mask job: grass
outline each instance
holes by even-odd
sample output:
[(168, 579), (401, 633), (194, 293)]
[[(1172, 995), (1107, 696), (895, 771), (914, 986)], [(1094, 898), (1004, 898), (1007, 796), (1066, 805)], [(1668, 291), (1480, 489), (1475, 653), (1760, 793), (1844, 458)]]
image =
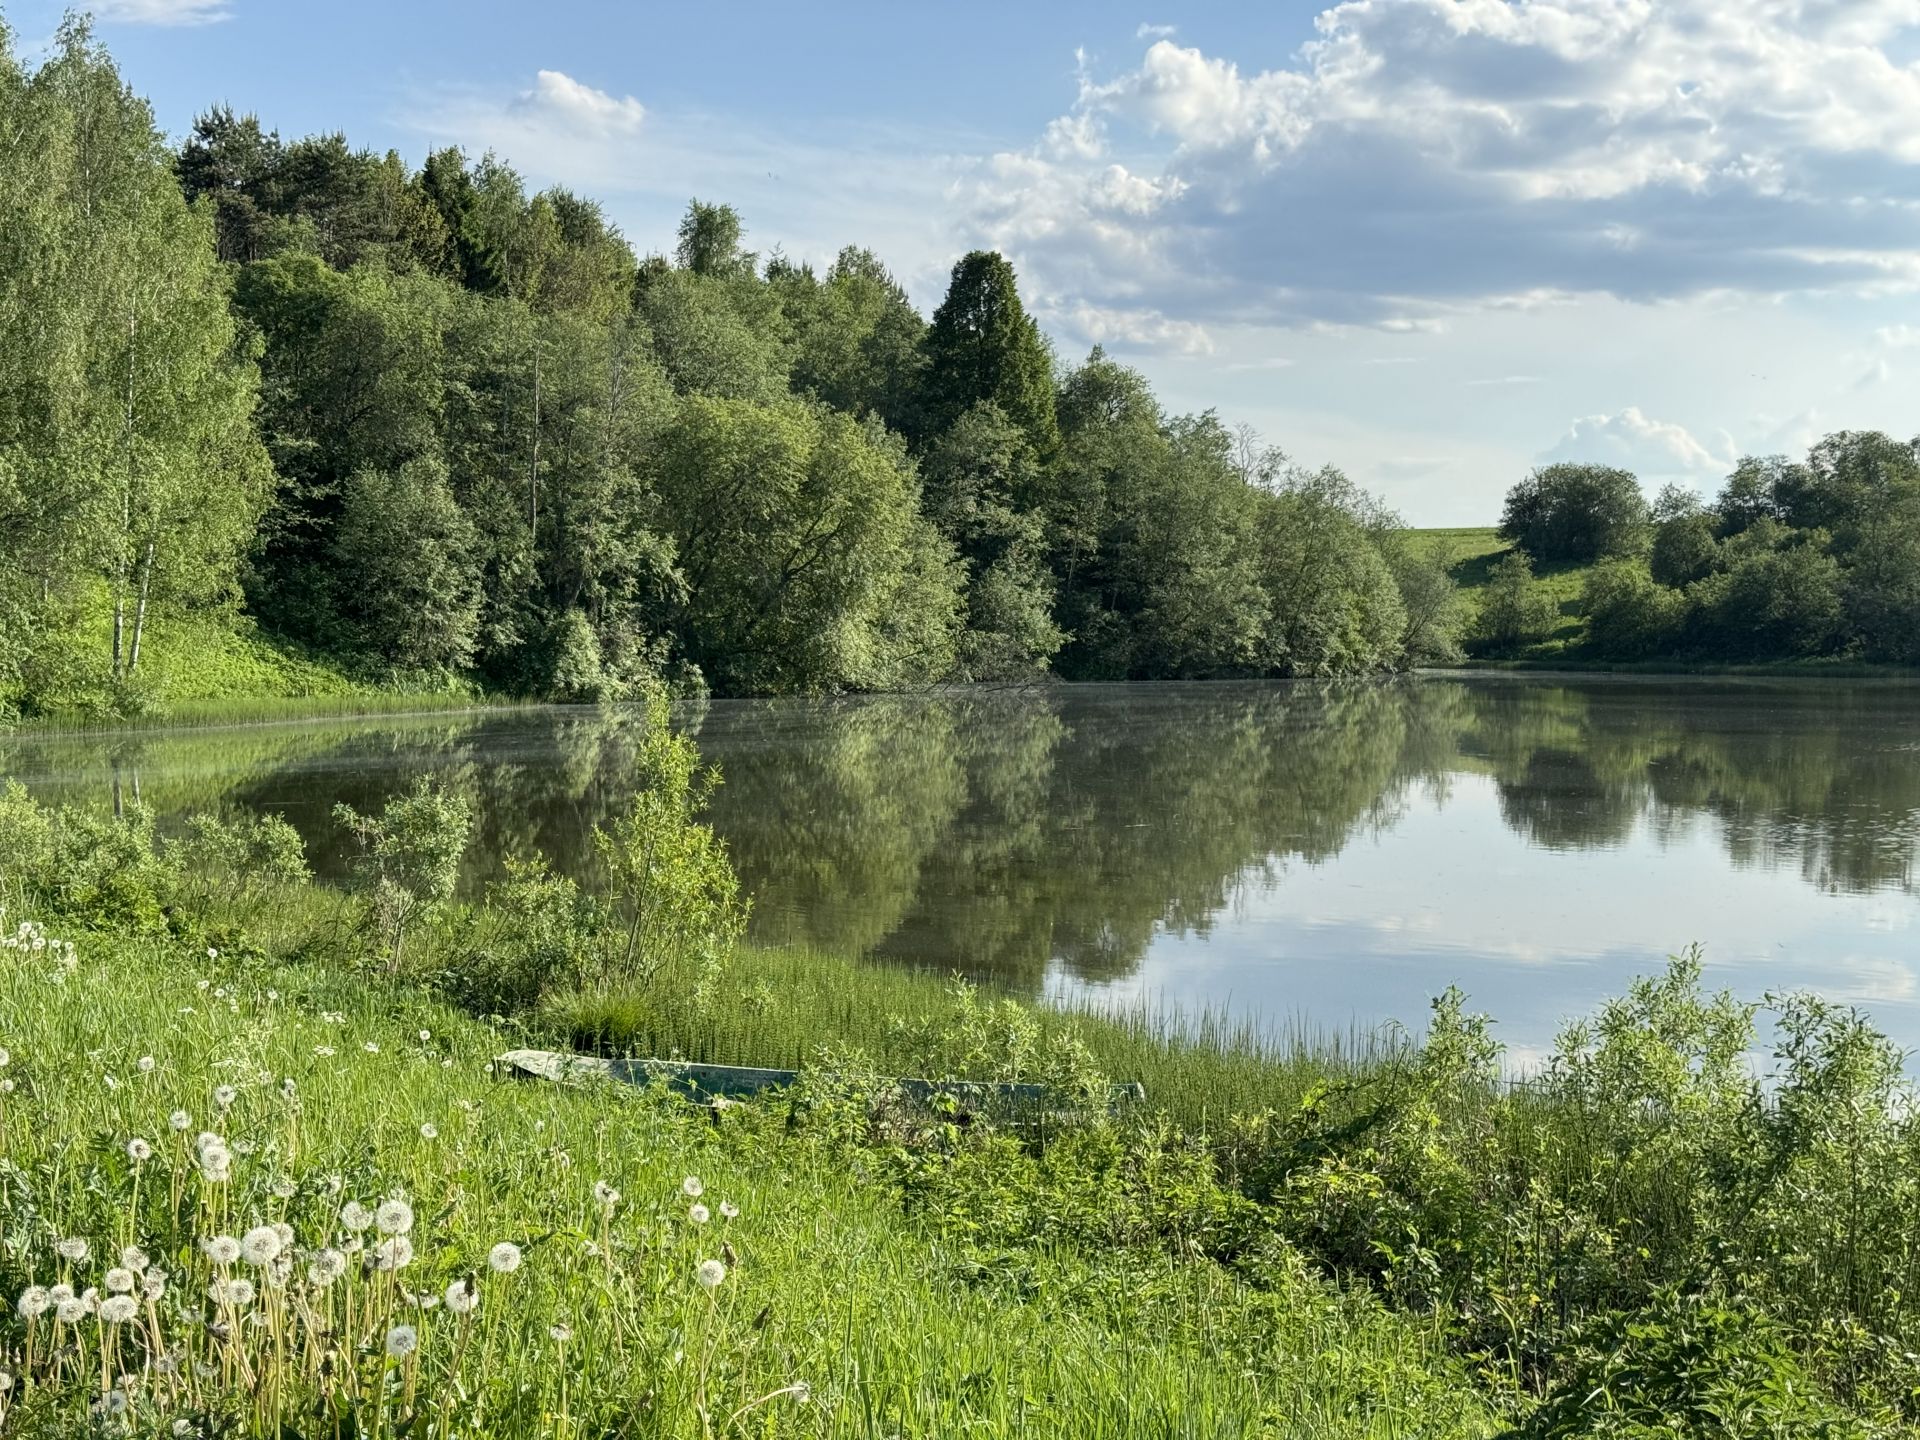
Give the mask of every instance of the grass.
[[(939, 1239), (895, 1198), (885, 1154), (790, 1130), (777, 1110), (746, 1106), (719, 1123), (660, 1095), (504, 1081), (488, 1071), (500, 1034), (411, 993), (320, 970), (236, 962), (177, 942), (81, 934), (71, 966), (29, 945), (0, 952), (0, 1036), (11, 1053), (0, 1110), (0, 1279), (10, 1296), (61, 1282), (109, 1296), (122, 1246), (137, 1245), (165, 1277), (162, 1295), (121, 1325), (92, 1314), (0, 1322), (0, 1433), (91, 1434), (90, 1416), (123, 1416), (134, 1433), (454, 1436), (803, 1436), (1488, 1435), (1494, 1417), (1424, 1323), (1295, 1273), (1256, 1286), (1222, 1266), (1137, 1247), (1106, 1255), (1064, 1243), (1008, 1247), (985, 1270), (958, 1238)], [(349, 1229), (345, 1205), (409, 1204), (411, 1262), (395, 1272), (363, 1268), (384, 1232)], [(204, 1242), (279, 1223), (292, 1228), (292, 1267), (215, 1263)], [(346, 1256), (343, 1276), (322, 1286), (307, 1273), (327, 1249)], [(227, 1179), (209, 1180), (204, 1129), (232, 1156)], [(490, 1269), (489, 1254), (504, 1241), (525, 1257), (510, 1275)], [(470, 1316), (452, 1313), (443, 1295), (471, 1284), (480, 1301)], [(244, 1304), (207, 1293), (234, 1278), (253, 1287)], [(709, 1218), (694, 1217), (687, 1176), (698, 1176)], [(84, 1238), (87, 1260), (62, 1260), (57, 1244)], [(712, 1259), (728, 1268), (711, 1290), (697, 1277)], [(144, 1164), (127, 1157), (135, 1138), (154, 1146)]]
[[(1534, 573), (1559, 610), (1561, 621), (1553, 634), (1513, 661), (1503, 662), (1510, 667), (1561, 663), (1576, 660), (1586, 641), (1585, 619), (1579, 612), (1582, 590), (1592, 565), (1570, 562), (1539, 565)], [(1499, 537), (1494, 527), (1420, 529), (1411, 532), (1415, 544), (1430, 553), (1437, 553), (1446, 561), (1451, 575), (1473, 606), (1478, 603), (1478, 593), (1490, 580), (1493, 568), (1513, 547)]]

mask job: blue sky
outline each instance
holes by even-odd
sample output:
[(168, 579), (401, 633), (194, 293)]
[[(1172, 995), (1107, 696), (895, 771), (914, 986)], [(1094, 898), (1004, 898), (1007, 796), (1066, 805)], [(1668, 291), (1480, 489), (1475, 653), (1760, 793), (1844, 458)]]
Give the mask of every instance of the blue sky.
[[(1597, 459), (1711, 490), (1741, 452), (1797, 451), (1831, 428), (1920, 429), (1910, 401), (1920, 358), (1920, 0), (1350, 0), (1342, 5), (1170, 5), (1128, 13), (1108, 4), (453, 4), (430, 0), (103, 0), (99, 31), (175, 135), (206, 105), (225, 100), (288, 135), (339, 127), (356, 143), (420, 155), (449, 141), (500, 152), (537, 184), (565, 183), (600, 200), (641, 252), (664, 248), (689, 195), (736, 204), (757, 247), (824, 259), (846, 242), (871, 245), (930, 309), (957, 254), (987, 244), (1011, 254), (1041, 322), (1070, 358), (1098, 340), (1147, 372), (1172, 409), (1217, 408), (1309, 464), (1336, 463), (1422, 524), (1490, 524), (1506, 486), (1544, 459)], [(57, 5), (12, 3), (5, 15), (29, 47), (58, 21)]]

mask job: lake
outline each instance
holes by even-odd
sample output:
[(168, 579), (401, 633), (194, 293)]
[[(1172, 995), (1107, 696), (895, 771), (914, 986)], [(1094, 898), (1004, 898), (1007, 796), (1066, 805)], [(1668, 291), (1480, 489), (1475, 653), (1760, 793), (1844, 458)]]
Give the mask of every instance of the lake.
[[(1904, 1045), (1920, 1045), (1920, 685), (1897, 681), (1433, 676), (1380, 683), (1090, 686), (823, 701), (712, 701), (680, 717), (726, 777), (711, 813), (755, 899), (754, 937), (963, 972), (1037, 995), (1218, 1008), (1337, 1031), (1396, 1019), (1419, 1026), (1431, 995), (1456, 983), (1501, 1021), (1497, 1032), (1523, 1060), (1550, 1044), (1556, 1026), (1694, 941), (1705, 947), (1710, 979), (1747, 995), (1802, 986), (1864, 1007)], [(470, 794), (480, 819), (465, 884), (479, 888), (507, 856), (536, 850), (590, 880), (590, 828), (626, 802), (638, 716), (627, 709), (541, 708), (468, 714), (0, 738), (0, 768), (45, 798), (104, 805), (142, 799), (168, 821), (208, 807), (278, 811), (302, 831), (318, 872), (340, 874), (345, 852), (328, 812), (339, 799), (366, 810), (427, 772)]]

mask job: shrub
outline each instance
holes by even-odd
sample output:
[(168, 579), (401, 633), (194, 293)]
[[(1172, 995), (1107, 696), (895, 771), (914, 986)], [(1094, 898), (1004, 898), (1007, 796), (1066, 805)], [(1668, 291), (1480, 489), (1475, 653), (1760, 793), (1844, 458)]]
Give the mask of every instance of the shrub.
[(1588, 643), (1593, 650), (1610, 658), (1633, 659), (1667, 651), (1677, 641), (1686, 612), (1685, 596), (1655, 581), (1638, 562), (1616, 561), (1597, 567), (1585, 580), (1581, 604), (1588, 626)]
[(1507, 493), (1499, 534), (1541, 561), (1576, 563), (1638, 554), (1646, 539), (1650, 511), (1636, 479), (1630, 472), (1607, 466), (1562, 463), (1536, 470)]
[(368, 897), (370, 917), (387, 951), (390, 969), (398, 973), (408, 932), (417, 921), (431, 914), (452, 897), (473, 824), (469, 802), (422, 777), (408, 793), (389, 800), (379, 817), (363, 816), (344, 803), (335, 806), (334, 819), (349, 831), (358, 848), (353, 871), (355, 886)]
[(1527, 554), (1515, 550), (1497, 564), (1481, 596), (1480, 605), (1469, 631), (1469, 646), (1478, 653), (1497, 656), (1510, 656), (1551, 636), (1559, 621), (1558, 610), (1551, 596), (1536, 581)]

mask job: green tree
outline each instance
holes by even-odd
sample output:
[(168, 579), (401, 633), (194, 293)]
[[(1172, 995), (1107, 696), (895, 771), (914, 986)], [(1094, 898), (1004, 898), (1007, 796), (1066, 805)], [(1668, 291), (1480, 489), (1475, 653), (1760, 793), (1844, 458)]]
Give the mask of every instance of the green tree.
[(1583, 562), (1636, 554), (1645, 542), (1650, 513), (1637, 481), (1630, 472), (1608, 466), (1560, 463), (1535, 470), (1507, 494), (1499, 533), (1501, 538), (1523, 549), (1538, 562)]
[(422, 777), (408, 793), (390, 798), (379, 816), (363, 815), (345, 803), (335, 805), (333, 817), (355, 842), (354, 881), (369, 903), (368, 917), (388, 951), (390, 969), (397, 974), (403, 964), (405, 942), (411, 930), (452, 898), (458, 879), (460, 860), (471, 838), (473, 815), (469, 801)]
[(757, 257), (742, 249), (743, 227), (739, 213), (727, 204), (708, 204), (694, 198), (679, 226), (675, 260), (681, 268), (706, 278), (730, 279), (753, 275)]
[(360, 471), (348, 480), (331, 549), (340, 610), (363, 654), (402, 671), (460, 670), (469, 664), (474, 655), (481, 600), (474, 529), (450, 492), (444, 467), (437, 459), (417, 458), (392, 471)]
[(1045, 341), (1021, 302), (1012, 265), (996, 252), (972, 251), (955, 264), (946, 296), (934, 315), (926, 339), (927, 368), (924, 407), (928, 435), (940, 433), (979, 402), (992, 401), (1023, 432), (1042, 464), (1050, 461), (1058, 450), (1059, 438), (1051, 360)]
[(1558, 611), (1551, 597), (1537, 581), (1526, 553), (1515, 549), (1494, 566), (1490, 580), (1481, 593), (1479, 608), (1468, 631), (1470, 647), (1484, 654), (1509, 656), (1550, 637), (1558, 624)]
[(793, 337), (792, 388), (813, 395), (835, 408), (860, 416), (876, 414), (892, 429), (911, 436), (923, 430), (918, 407), (926, 365), (923, 343), (927, 327), (900, 286), (869, 250), (844, 248), (824, 279), (816, 279), (810, 268), (774, 261), (767, 276)]
[(1320, 677), (1392, 669), (1403, 663), (1409, 619), (1399, 586), (1369, 524), (1368, 499), (1343, 475), (1332, 469), (1286, 475), (1273, 491), (1260, 494), (1260, 574), (1269, 617), (1264, 647), (1265, 667), (1279, 674)]
[(1715, 531), (1715, 519), (1692, 490), (1670, 485), (1662, 491), (1653, 508), (1653, 539), (1649, 557), (1650, 576), (1662, 586), (1683, 587), (1713, 571), (1719, 560), (1719, 546)]
[(1618, 560), (1598, 565), (1585, 580), (1580, 608), (1587, 621), (1589, 648), (1610, 659), (1636, 659), (1668, 651), (1679, 638), (1687, 603), (1680, 592), (1656, 581), (1638, 561)]

